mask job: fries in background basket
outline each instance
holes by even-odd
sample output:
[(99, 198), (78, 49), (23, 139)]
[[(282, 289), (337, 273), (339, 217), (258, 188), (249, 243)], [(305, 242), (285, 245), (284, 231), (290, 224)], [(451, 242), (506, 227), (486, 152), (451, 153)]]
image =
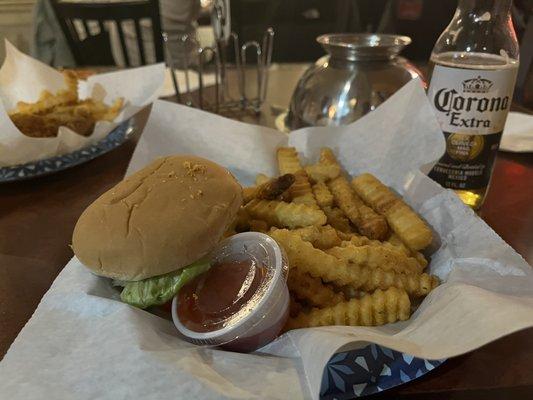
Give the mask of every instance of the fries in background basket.
[(350, 182), (345, 176), (332, 150), (328, 148), (321, 149), (319, 161), (315, 164), (303, 166), (295, 148), (283, 147), (276, 150), (280, 177), (273, 179), (259, 173), (254, 187), (244, 189), (245, 203), (233, 228), (237, 231), (251, 230), (267, 233), (279, 243), (287, 255), (290, 267), (288, 283), (291, 300), (291, 316), (285, 329), (330, 325), (352, 325), (373, 326), (408, 319), (411, 311), (411, 300), (426, 296), (440, 283), (436, 277), (423, 272), (428, 262), (421, 252), (431, 241), (431, 232), (423, 220), (401, 199), (372, 175), (364, 174)]
[(48, 91), (43, 91), (36, 103), (18, 102), (16, 108), (9, 112), (9, 116), (17, 128), (24, 134), (31, 137), (57, 137), (59, 126), (65, 126), (83, 136), (88, 136), (93, 132), (96, 121), (113, 121), (123, 107), (124, 103), (122, 98), (118, 98), (109, 106), (99, 100), (90, 98), (81, 101), (78, 97), (78, 76), (72, 71), (64, 70), (63, 74), (67, 88), (53, 94)]

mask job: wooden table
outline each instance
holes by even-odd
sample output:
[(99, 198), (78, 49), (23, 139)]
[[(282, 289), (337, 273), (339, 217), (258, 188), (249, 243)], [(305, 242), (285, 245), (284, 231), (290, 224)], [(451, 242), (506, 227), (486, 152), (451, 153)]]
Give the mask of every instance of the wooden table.
[[(74, 225), (79, 215), (93, 200), (120, 180), (123, 176), (139, 135), (139, 132), (128, 143), (97, 159), (69, 170), (46, 177), (27, 181), (0, 185), (0, 359), (29, 318), (57, 275), (72, 256), (69, 245)], [(471, 353), (451, 360), (422, 378), (378, 396), (385, 399), (526, 399), (533, 395), (533, 329), (511, 335)], [(481, 217), (531, 264), (533, 259), (533, 157), (529, 154), (515, 154), (499, 152), (492, 184), (485, 204), (480, 212)], [(281, 66), (273, 71), (270, 81), (269, 103), (281, 107), (286, 106), (296, 80), (302, 71), (302, 67)], [(143, 127), (150, 110), (146, 109), (137, 116), (137, 124)], [(261, 123), (272, 124), (273, 115), (262, 115)]]

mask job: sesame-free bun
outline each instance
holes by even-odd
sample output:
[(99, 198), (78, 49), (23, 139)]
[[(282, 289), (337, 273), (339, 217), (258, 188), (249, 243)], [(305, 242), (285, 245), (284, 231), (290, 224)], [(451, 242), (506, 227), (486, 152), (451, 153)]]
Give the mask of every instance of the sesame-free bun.
[(83, 212), (75, 227), (72, 240), (72, 248), (81, 263), (99, 275), (127, 281), (139, 280), (167, 273), (184, 267), (206, 255), (220, 239), (235, 217), (242, 203), (242, 188), (229, 171), (211, 161), (190, 155), (176, 155), (158, 159), (143, 169), (130, 176), (102, 195)]

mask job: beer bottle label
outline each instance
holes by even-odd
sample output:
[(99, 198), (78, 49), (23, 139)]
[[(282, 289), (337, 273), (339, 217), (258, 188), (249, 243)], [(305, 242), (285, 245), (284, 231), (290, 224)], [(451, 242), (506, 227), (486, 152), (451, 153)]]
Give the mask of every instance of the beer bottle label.
[(511, 103), (517, 69), (512, 67), (495, 70), (466, 69), (435, 65), (428, 95), (446, 139), (446, 152), (428, 175), (445, 187), (455, 189), (481, 189), (487, 186), (505, 122)]

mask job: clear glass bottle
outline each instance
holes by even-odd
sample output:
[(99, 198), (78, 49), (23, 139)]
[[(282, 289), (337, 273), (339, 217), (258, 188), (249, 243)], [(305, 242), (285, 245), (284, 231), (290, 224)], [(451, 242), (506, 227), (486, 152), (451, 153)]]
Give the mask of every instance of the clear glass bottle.
[(481, 206), (489, 185), (494, 161), (512, 99), (519, 61), (519, 48), (511, 18), (512, 0), (460, 0), (453, 19), (437, 41), (433, 49), (430, 60), (428, 95), (446, 139), (446, 152), (430, 173), (430, 177), (445, 187), (454, 189), (464, 202), (475, 209)]

